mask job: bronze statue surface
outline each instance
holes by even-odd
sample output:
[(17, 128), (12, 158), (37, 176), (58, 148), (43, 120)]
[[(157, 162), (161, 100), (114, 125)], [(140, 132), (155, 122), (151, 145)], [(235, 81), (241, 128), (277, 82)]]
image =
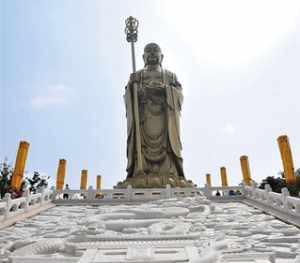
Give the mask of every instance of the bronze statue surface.
[(159, 46), (154, 43), (146, 44), (143, 57), (145, 65), (143, 69), (131, 74), (129, 81), (126, 87), (124, 96), (126, 108), (127, 126), (127, 156), (128, 160), (127, 169), (127, 177), (125, 181), (119, 183), (117, 187), (125, 187), (129, 184), (135, 187), (164, 187), (167, 183), (174, 187), (178, 186), (182, 187), (193, 186), (192, 182), (185, 179), (182, 162), (183, 162), (181, 154), (182, 146), (180, 135), (180, 115), (183, 99), (182, 88), (175, 74), (163, 68), (162, 65), (163, 55)]

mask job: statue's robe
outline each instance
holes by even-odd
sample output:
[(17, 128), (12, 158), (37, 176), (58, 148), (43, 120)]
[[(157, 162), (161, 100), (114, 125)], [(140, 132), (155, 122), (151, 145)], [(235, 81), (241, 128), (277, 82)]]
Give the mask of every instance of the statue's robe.
[(151, 176), (158, 176), (179, 177), (184, 178), (181, 153), (182, 147), (180, 136), (180, 125), (179, 121), (181, 108), (183, 100), (181, 84), (177, 81), (176, 74), (166, 70), (162, 70), (162, 80), (158, 89), (153, 86), (151, 80), (145, 81), (144, 74), (144, 69), (136, 72), (138, 91), (139, 123), (135, 124), (133, 100), (133, 83), (130, 81), (126, 87), (124, 98), (126, 107), (127, 125), (127, 156), (128, 160), (127, 169), (127, 179), (136, 176), (137, 163), (136, 150), (135, 125), (138, 125), (141, 134), (142, 154), (143, 166), (145, 174)]

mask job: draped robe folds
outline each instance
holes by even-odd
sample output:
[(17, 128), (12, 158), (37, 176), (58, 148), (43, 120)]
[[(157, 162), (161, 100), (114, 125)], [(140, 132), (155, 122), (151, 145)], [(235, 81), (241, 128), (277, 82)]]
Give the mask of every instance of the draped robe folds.
[(137, 162), (136, 150), (135, 125), (138, 125), (141, 134), (142, 156), (144, 171), (146, 175), (178, 177), (184, 178), (181, 153), (182, 147), (180, 136), (180, 128), (179, 121), (181, 108), (183, 99), (181, 86), (177, 79), (175, 74), (167, 70), (163, 70), (162, 75), (162, 86), (158, 89), (152, 89), (150, 80), (148, 84), (143, 81), (143, 70), (136, 72), (138, 83), (138, 90), (139, 124), (135, 123), (133, 99), (133, 83), (130, 81), (126, 87), (124, 98), (125, 99), (127, 123), (127, 156), (128, 160), (127, 169), (127, 179), (136, 176)]

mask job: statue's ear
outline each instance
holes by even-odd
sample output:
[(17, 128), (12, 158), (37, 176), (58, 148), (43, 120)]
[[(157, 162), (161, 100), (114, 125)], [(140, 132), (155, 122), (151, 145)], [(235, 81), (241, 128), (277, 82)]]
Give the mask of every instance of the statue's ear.
[(143, 56), (144, 64), (146, 64), (146, 59), (144, 53)]
[(161, 63), (162, 63), (164, 56), (165, 55), (161, 54)]

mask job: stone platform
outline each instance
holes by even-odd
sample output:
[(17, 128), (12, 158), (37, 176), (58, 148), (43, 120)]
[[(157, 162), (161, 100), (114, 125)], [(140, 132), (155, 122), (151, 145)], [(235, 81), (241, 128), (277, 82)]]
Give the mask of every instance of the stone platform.
[(13, 226), (0, 231), (1, 262), (24, 263), (50, 263), (54, 262), (101, 263), (120, 263), (124, 262), (145, 263), (177, 263), (181, 262), (196, 263), (215, 263), (219, 262), (236, 263), (294, 263), (299, 262), (300, 250), (300, 228), (285, 223), (256, 209), (241, 203), (215, 203), (200, 195), (193, 197), (178, 197), (137, 204), (121, 204), (115, 205), (103, 204), (99, 206), (57, 206), (41, 213), (33, 218), (22, 221)]

